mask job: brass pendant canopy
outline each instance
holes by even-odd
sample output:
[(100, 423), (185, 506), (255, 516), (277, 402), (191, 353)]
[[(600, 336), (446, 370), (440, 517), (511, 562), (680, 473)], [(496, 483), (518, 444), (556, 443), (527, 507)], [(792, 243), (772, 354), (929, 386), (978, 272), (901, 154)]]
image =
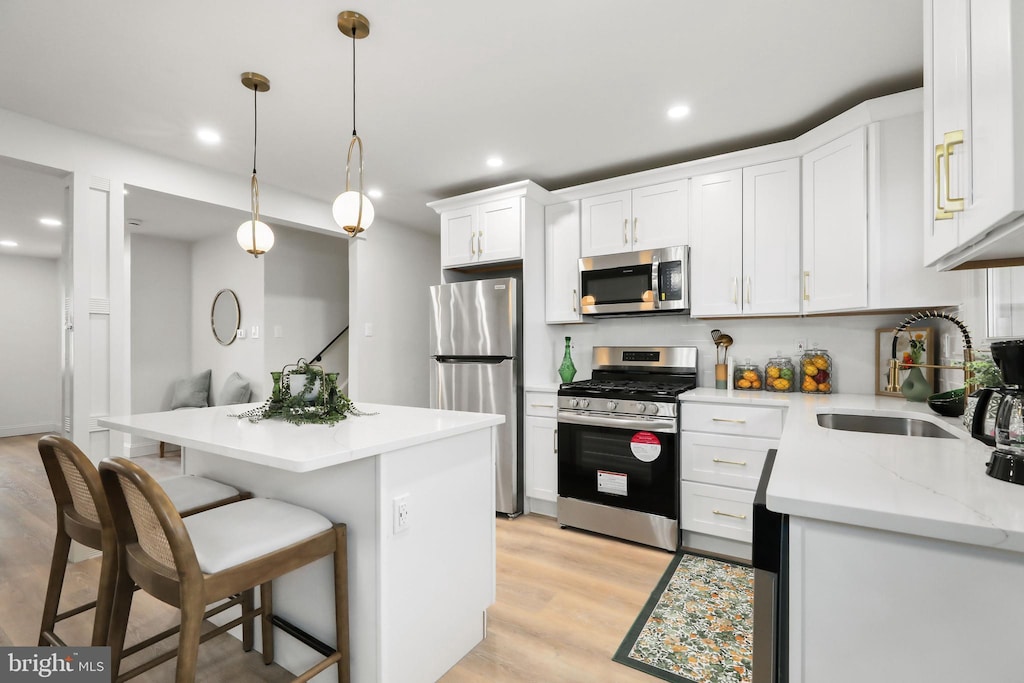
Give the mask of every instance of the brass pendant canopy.
[(347, 36), (351, 38), (360, 39), (367, 37), (370, 31), (370, 25), (368, 19), (363, 15), (357, 12), (351, 11), (344, 11), (338, 14), (337, 22), (339, 30)]
[(255, 72), (246, 72), (241, 75), (241, 82), (246, 88), (260, 92), (264, 92), (269, 91), (270, 87), (269, 79), (263, 75)]

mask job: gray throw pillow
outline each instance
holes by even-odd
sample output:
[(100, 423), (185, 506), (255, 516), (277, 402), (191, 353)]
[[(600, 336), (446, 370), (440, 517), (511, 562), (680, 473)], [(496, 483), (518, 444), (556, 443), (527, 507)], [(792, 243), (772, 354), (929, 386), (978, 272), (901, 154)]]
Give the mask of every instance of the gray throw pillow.
[(224, 405), (228, 405), (246, 403), (250, 401), (251, 394), (249, 382), (244, 379), (239, 373), (234, 372), (226, 379), (221, 402)]
[(171, 403), (171, 410), (186, 407), (192, 407), (199, 408), (208, 406), (208, 402), (211, 374), (211, 369), (199, 373), (193, 377), (176, 382)]

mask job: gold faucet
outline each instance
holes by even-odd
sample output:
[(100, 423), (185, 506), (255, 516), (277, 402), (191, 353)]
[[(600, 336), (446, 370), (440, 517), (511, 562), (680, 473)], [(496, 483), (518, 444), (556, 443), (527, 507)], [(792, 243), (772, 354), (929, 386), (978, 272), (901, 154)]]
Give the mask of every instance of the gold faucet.
[[(905, 319), (894, 331), (892, 343), (892, 354), (889, 365), (887, 392), (900, 392), (899, 370), (913, 367), (960, 370), (964, 372), (964, 383), (966, 388), (973, 374), (969, 367), (969, 363), (974, 360), (971, 337), (966, 325), (954, 316), (936, 311), (926, 311), (913, 314)], [(897, 359), (897, 344), (899, 335), (911, 325), (924, 319), (943, 319), (955, 323), (962, 333), (964, 362), (962, 366), (929, 364), (904, 364)]]

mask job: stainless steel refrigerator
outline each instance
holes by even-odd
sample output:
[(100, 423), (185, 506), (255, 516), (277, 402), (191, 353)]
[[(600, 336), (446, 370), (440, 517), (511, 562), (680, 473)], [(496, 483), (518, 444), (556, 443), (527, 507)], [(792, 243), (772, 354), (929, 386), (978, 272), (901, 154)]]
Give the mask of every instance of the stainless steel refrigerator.
[(518, 283), (515, 277), (461, 282), (430, 287), (432, 314), (430, 319), (431, 389), (431, 408), (503, 414), (507, 421), (497, 429), (496, 511), (514, 517), (523, 511), (521, 406), (523, 398), (521, 362), (519, 356), (521, 345), (521, 304), (518, 297)]

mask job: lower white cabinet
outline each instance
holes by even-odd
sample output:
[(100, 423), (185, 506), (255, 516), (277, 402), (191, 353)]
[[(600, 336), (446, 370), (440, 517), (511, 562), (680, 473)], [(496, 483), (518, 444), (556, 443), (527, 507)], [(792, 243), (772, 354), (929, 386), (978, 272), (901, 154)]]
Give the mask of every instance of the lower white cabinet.
[(552, 392), (532, 392), (526, 392), (526, 415), (524, 419), (524, 477), (525, 495), (528, 499), (528, 511), (552, 516), (556, 514), (555, 504), (557, 500), (557, 447), (556, 394)]
[(680, 477), (680, 525), (683, 545), (708, 552), (723, 553), (749, 559), (752, 539), (752, 515), (753, 499), (768, 450), (777, 447), (784, 420), (784, 407), (754, 405), (738, 402), (705, 402), (684, 400), (680, 406)]

